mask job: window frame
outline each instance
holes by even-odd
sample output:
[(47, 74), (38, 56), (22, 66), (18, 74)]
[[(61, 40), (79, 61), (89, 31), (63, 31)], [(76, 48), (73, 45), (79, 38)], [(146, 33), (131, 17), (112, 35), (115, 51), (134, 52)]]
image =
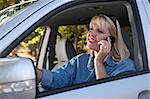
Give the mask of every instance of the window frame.
[[(148, 54), (146, 50), (146, 46), (144, 38), (144, 34), (141, 22), (140, 15), (138, 9), (137, 4), (135, 0), (134, 0), (130, 2), (132, 3), (131, 4), (133, 16), (132, 16), (134, 20), (134, 22), (131, 22), (133, 26), (133, 27), (132, 31), (133, 29), (136, 34), (136, 37), (134, 37), (135, 45), (138, 41), (138, 44), (141, 56), (143, 63), (142, 61), (143, 65), (143, 72), (144, 70), (146, 74), (148, 70), (149, 71), (148, 65), (147, 54)], [(136, 49), (135, 50), (136, 52)]]
[[(52, 95), (54, 94), (63, 92), (72, 90), (76, 89), (90, 86), (98, 84), (102, 84), (103, 83), (112, 81), (126, 78), (130, 77), (137, 76), (149, 73), (147, 61), (147, 57), (145, 48), (145, 44), (143, 34), (142, 28), (140, 23), (140, 19), (137, 7), (138, 6), (133, 4), (136, 4), (135, 1), (132, 1), (132, 2), (128, 4), (130, 5), (126, 4), (126, 5), (128, 9), (128, 15), (130, 11), (130, 14), (131, 12), (130, 18), (134, 18), (134, 20), (132, 23), (131, 21), (131, 25), (134, 25), (130, 27), (132, 28), (132, 32), (135, 32), (136, 36), (135, 38), (134, 36), (134, 44), (137, 40), (138, 41), (138, 45), (135, 45), (139, 47), (139, 48), (142, 55), (140, 56), (144, 59), (142, 60), (143, 62), (144, 70), (136, 72), (137, 73), (130, 73), (126, 75), (122, 75), (114, 77), (108, 78), (106, 78), (99, 80), (91, 82), (89, 82), (78, 84), (71, 86), (64, 87), (57, 89), (53, 89), (42, 93), (37, 96), (38, 97), (43, 97), (48, 95)], [(81, 0), (81, 1), (72, 2), (65, 5), (65, 7), (61, 6), (63, 7), (58, 8), (55, 10), (55, 14), (64, 10), (68, 8), (70, 8), (79, 4), (90, 3), (95, 1), (85, 1), (85, 2)], [(140, 34), (137, 33), (137, 31), (140, 31)], [(136, 39), (137, 36), (140, 39)], [(139, 41), (143, 41), (144, 42), (139, 42)], [(142, 51), (140, 50), (144, 50), (145, 51)], [(137, 21), (135, 21), (135, 20), (139, 20)], [(129, 7), (130, 6), (132, 7)]]

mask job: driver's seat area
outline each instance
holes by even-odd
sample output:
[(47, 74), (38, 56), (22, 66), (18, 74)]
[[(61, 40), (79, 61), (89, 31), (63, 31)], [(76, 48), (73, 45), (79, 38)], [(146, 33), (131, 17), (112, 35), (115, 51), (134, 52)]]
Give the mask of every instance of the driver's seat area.
[(52, 70), (53, 71), (57, 70), (60, 66), (62, 66), (66, 63), (72, 58), (77, 55), (73, 44), (72, 45), (72, 41), (71, 43), (68, 39), (60, 38), (60, 40), (56, 43), (55, 48), (56, 57), (55, 55), (56, 59), (57, 57), (57, 61), (55, 62), (56, 64)]

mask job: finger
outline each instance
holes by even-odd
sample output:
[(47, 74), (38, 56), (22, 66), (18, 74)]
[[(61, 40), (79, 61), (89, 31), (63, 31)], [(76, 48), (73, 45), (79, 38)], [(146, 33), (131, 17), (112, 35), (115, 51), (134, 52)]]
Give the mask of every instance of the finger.
[(97, 43), (100, 45), (100, 49), (101, 47), (106, 50), (108, 49), (110, 52), (111, 46), (111, 42), (109, 37), (108, 36), (107, 40), (102, 40), (99, 42)]
[(100, 45), (104, 45), (108, 42), (106, 40), (102, 40), (97, 43)]
[(99, 48), (101, 52), (103, 50), (105, 45), (104, 44), (104, 43), (100, 41), (99, 43), (98, 41)]
[(101, 42), (99, 42), (101, 45), (100, 49), (101, 48), (107, 52), (110, 52), (111, 48), (111, 43), (108, 42), (110, 41), (105, 41)]
[(103, 45), (103, 42), (101, 41), (97, 43), (99, 44), (97, 45)]

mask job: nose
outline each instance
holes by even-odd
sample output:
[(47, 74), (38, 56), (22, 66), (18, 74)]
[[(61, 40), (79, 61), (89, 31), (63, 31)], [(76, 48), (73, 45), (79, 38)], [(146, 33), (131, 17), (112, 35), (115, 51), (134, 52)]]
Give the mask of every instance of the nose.
[(93, 33), (95, 32), (90, 30), (88, 33), (88, 37), (96, 37), (96, 33)]

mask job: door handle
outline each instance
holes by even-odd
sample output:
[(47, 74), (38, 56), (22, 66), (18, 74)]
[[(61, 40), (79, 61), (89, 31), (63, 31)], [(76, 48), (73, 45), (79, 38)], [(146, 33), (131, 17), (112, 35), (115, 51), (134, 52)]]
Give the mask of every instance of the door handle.
[(150, 90), (145, 90), (141, 92), (140, 92), (138, 96), (138, 99), (150, 99)]

